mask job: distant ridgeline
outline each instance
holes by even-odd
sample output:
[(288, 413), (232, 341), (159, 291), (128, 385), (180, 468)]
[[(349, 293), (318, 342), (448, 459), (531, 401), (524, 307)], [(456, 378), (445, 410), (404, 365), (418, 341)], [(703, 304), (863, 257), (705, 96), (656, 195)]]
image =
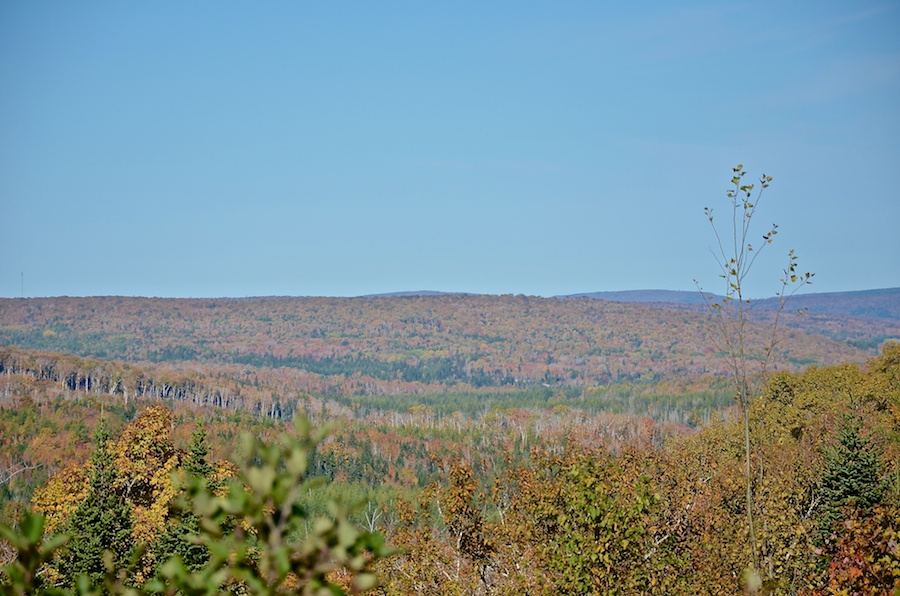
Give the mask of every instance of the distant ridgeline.
[[(816, 315), (830, 315), (842, 317), (864, 317), (900, 321), (900, 288), (882, 289), (832, 293), (806, 293), (796, 295), (789, 300), (786, 310), (793, 311), (805, 309)], [(636, 303), (647, 303), (663, 305), (705, 305), (707, 297), (717, 302), (723, 300), (722, 296), (709, 293), (661, 290), (634, 290), (632, 291), (601, 292), (567, 295), (559, 298), (586, 298)], [(775, 310), (782, 304), (779, 297), (751, 300), (753, 310)]]

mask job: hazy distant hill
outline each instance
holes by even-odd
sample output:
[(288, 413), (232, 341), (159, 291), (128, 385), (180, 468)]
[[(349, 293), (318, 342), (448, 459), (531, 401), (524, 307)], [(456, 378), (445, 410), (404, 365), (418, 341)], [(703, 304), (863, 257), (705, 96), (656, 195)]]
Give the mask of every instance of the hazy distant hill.
[[(847, 292), (799, 294), (791, 298), (780, 321), (781, 326), (831, 338), (870, 352), (877, 349), (885, 340), (900, 338), (900, 288), (890, 288)], [(702, 295), (698, 292), (669, 291), (665, 290), (636, 290), (632, 291), (587, 293), (560, 297), (564, 299), (585, 298), (647, 304), (658, 308), (702, 312), (706, 310)], [(779, 298), (752, 300), (748, 314), (750, 320), (770, 324), (780, 303)], [(713, 295), (713, 300), (720, 301), (722, 297)], [(801, 311), (803, 316), (795, 316)]]
[[(870, 290), (833, 293), (818, 293), (795, 295), (791, 300), (790, 306), (792, 310), (807, 308), (810, 313), (843, 316), (876, 318), (900, 321), (900, 288)], [(760, 307), (771, 309), (777, 308), (779, 302), (778, 297), (755, 301)]]
[[(795, 311), (806, 308), (809, 314), (848, 317), (866, 317), (900, 321), (900, 288), (842, 292), (799, 294), (791, 298), (788, 310)], [(559, 298), (586, 298), (636, 303), (704, 305), (703, 295), (697, 291), (641, 290), (585, 293), (563, 296)], [(753, 307), (757, 309), (774, 310), (780, 303), (778, 296), (766, 299), (752, 300)], [(721, 296), (713, 295), (714, 300), (722, 300)]]

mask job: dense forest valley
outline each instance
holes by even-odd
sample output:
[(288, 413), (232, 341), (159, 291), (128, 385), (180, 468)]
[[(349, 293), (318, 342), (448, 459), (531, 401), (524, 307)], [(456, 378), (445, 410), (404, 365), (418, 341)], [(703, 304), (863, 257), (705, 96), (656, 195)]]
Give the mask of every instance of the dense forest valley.
[[(710, 317), (701, 305), (642, 296), (640, 301), (451, 294), (345, 298), (173, 299), (110, 297), (0, 300), (0, 521), (7, 529), (0, 547), (0, 588), (14, 594), (22, 586), (50, 593), (233, 593), (510, 594), (899, 594), (900, 574), (900, 289), (858, 293), (808, 295), (790, 306), (808, 311), (783, 318), (774, 364), (748, 409), (752, 517), (746, 512), (744, 430), (726, 360), (710, 340)], [(762, 300), (750, 310), (746, 333), (755, 357), (768, 339), (775, 311)]]

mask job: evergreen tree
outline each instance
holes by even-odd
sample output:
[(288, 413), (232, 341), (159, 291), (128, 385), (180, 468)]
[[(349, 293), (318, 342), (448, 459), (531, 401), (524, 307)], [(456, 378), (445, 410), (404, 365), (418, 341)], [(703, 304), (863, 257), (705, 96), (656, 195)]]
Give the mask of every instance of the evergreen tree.
[(212, 480), (213, 472), (212, 466), (208, 460), (209, 450), (206, 438), (207, 434), (205, 427), (200, 420), (197, 427), (192, 433), (192, 439), (189, 449), (188, 458), (184, 468), (185, 471), (197, 477), (203, 477)]
[[(210, 559), (209, 549), (203, 544), (195, 543), (192, 538), (200, 534), (199, 518), (192, 511), (186, 510), (176, 515), (180, 518), (169, 525), (166, 531), (157, 541), (154, 551), (158, 570), (165, 561), (174, 556), (180, 557), (186, 569), (192, 572), (200, 571)], [(182, 469), (193, 478), (205, 478), (211, 491), (215, 490), (212, 467), (208, 460), (209, 449), (206, 439), (207, 433), (201, 422), (193, 433), (187, 459)]]
[(824, 540), (832, 534), (835, 523), (841, 519), (842, 511), (845, 507), (855, 507), (863, 513), (867, 513), (882, 500), (884, 489), (881, 471), (881, 451), (867, 438), (862, 436), (862, 420), (857, 416), (847, 418), (841, 426), (837, 444), (825, 451), (825, 468), (820, 485), (824, 502), (823, 512), (819, 520), (819, 531), (820, 539)]
[(117, 472), (114, 457), (109, 448), (109, 435), (102, 418), (95, 434), (96, 449), (90, 461), (91, 466), (88, 495), (70, 517), (65, 532), (70, 538), (59, 559), (59, 570), (66, 585), (74, 586), (78, 576), (85, 575), (93, 586), (100, 586), (106, 573), (103, 557), (105, 551), (112, 552), (114, 569), (116, 575), (128, 565), (133, 552), (132, 519), (130, 506), (116, 489)]

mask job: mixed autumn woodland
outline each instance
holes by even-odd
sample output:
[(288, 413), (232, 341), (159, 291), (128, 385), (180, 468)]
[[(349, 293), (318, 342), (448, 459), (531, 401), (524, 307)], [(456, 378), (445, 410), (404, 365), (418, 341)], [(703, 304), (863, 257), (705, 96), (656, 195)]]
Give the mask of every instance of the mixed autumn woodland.
[[(895, 294), (850, 300), (859, 316), (837, 306), (788, 320), (782, 328), (776, 364), (749, 407), (755, 545), (749, 544), (745, 508), (744, 432), (725, 360), (708, 338), (709, 314), (687, 304), (636, 304), (601, 300), (466, 295), (347, 298), (192, 300), (126, 298), (122, 297), (0, 300), (0, 519), (9, 529), (3, 548), (7, 582), (30, 573), (34, 589), (90, 593), (90, 585), (108, 593), (272, 593), (321, 589), (390, 594), (721, 594), (747, 590), (775, 594), (888, 594), (900, 583), (898, 504), (900, 484), (900, 347)], [(772, 317), (762, 304), (749, 318), (749, 345), (761, 345)], [(113, 558), (93, 539), (108, 525)]]

